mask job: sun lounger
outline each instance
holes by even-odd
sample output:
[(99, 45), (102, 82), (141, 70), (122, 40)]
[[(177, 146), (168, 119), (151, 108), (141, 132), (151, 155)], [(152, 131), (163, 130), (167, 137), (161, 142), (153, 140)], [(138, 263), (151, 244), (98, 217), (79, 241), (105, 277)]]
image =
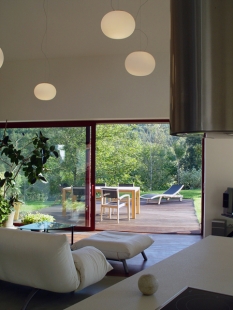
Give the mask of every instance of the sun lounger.
[(140, 198), (143, 199), (147, 200), (147, 203), (149, 203), (149, 201), (156, 199), (158, 199), (158, 204), (160, 204), (163, 197), (164, 198), (168, 200), (172, 198), (178, 198), (181, 202), (183, 198), (183, 196), (179, 194), (184, 185), (172, 185), (168, 190), (161, 194), (158, 194), (154, 193), (141, 195)]

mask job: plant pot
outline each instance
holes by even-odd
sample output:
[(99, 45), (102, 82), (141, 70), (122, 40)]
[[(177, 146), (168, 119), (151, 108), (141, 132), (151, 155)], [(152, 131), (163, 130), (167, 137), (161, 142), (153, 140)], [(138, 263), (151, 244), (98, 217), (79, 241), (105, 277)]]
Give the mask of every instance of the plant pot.
[(6, 228), (16, 229), (16, 228), (13, 224), (15, 213), (15, 211), (12, 211), (10, 215), (9, 215), (7, 220), (3, 222), (2, 226)]
[(19, 214), (20, 210), (21, 202), (15, 202), (14, 205), (15, 213), (14, 217), (14, 221), (15, 221), (19, 220)]

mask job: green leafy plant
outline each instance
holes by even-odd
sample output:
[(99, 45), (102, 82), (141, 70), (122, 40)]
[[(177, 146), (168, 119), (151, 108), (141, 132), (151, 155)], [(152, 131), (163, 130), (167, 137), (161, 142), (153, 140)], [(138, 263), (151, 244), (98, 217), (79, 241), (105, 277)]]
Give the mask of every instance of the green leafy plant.
[(2, 223), (8, 219), (8, 217), (14, 209), (13, 207), (9, 205), (9, 201), (4, 198), (4, 197), (0, 195), (0, 223)]
[[(26, 139), (25, 143), (20, 149), (18, 146), (20, 140), (25, 138), (23, 133), (21, 139), (14, 141), (12, 141), (6, 131), (7, 127), (7, 122), (6, 124), (3, 136), (0, 140), (0, 160), (5, 166), (5, 171), (0, 178), (0, 190), (1, 188), (0, 197), (1, 195), (0, 203), (3, 207), (0, 208), (0, 222), (1, 223), (6, 219), (13, 209), (14, 203), (19, 201), (18, 191), (16, 180), (21, 170), (22, 170), (29, 183), (32, 184), (36, 183), (38, 180), (47, 184), (47, 180), (42, 173), (47, 172), (46, 163), (51, 156), (58, 158), (59, 157), (58, 153), (53, 145), (49, 146), (48, 141), (50, 139), (44, 136), (41, 131), (30, 139)], [(6, 212), (8, 212), (6, 218), (5, 216)], [(4, 220), (1, 220), (3, 216)]]
[(43, 214), (38, 212), (34, 213), (29, 213), (24, 216), (22, 220), (23, 224), (39, 223), (42, 222), (54, 222), (55, 218), (52, 216), (47, 214)]

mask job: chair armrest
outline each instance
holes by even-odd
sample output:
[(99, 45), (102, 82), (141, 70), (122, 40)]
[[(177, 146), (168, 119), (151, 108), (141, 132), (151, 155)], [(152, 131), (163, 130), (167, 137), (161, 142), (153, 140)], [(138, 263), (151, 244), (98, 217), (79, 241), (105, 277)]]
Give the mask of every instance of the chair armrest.
[(130, 195), (129, 194), (125, 194), (119, 197), (120, 201), (122, 198), (126, 198), (126, 197), (130, 198)]

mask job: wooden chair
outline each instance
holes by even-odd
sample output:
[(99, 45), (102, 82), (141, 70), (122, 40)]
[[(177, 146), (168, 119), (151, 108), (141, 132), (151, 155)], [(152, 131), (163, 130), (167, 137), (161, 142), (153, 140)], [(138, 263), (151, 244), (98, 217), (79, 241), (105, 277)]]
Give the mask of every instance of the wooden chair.
[[(109, 210), (109, 217), (111, 220), (111, 211), (116, 209), (117, 213), (117, 223), (119, 223), (119, 212), (120, 208), (125, 207), (127, 208), (128, 220), (130, 220), (130, 196), (131, 195), (127, 194), (120, 196), (119, 193), (119, 189), (117, 188), (102, 188), (101, 191), (101, 221), (103, 220), (102, 217), (105, 210), (107, 207)], [(126, 198), (127, 198), (127, 201), (121, 201)]]
[[(96, 200), (101, 200), (101, 193), (97, 192), (95, 196)], [(95, 186), (97, 186), (106, 187), (106, 183), (96, 183)]]
[(81, 187), (71, 186), (71, 195), (73, 203), (75, 201), (85, 201), (85, 187)]

